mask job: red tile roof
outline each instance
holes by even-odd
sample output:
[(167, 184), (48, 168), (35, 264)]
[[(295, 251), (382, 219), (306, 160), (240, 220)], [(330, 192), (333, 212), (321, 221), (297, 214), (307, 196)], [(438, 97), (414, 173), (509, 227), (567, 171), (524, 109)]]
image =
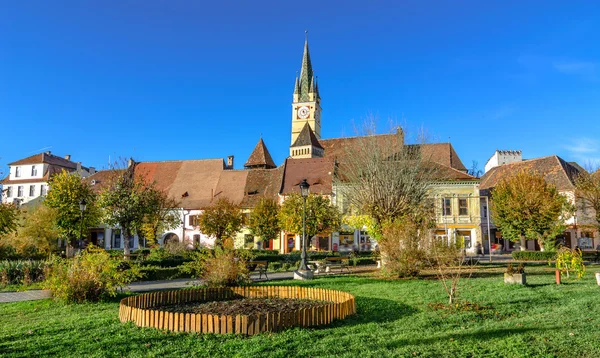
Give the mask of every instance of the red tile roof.
[[(430, 160), (442, 165), (456, 169), (456, 170), (466, 172), (467, 170), (460, 159), (458, 155), (450, 143), (433, 143), (431, 144), (421, 144), (411, 145), (421, 149), (421, 156), (426, 160)], [(361, 145), (360, 141), (370, 137), (344, 137), (346, 138), (322, 139), (320, 141), (325, 151), (325, 157), (332, 157), (343, 163), (343, 157), (350, 155), (356, 146)], [(371, 137), (377, 141), (377, 143), (392, 150), (397, 147), (396, 143), (390, 141), (396, 141), (401, 140), (396, 133), (388, 134), (375, 135)]]
[(262, 138), (261, 138), (255, 147), (253, 151), (244, 165), (244, 167), (248, 168), (252, 168), (259, 167), (267, 169), (271, 168), (275, 168), (276, 166)]
[(333, 177), (335, 169), (334, 158), (318, 158), (296, 159), (290, 158), (286, 159), (281, 192), (282, 195), (287, 195), (295, 192), (299, 193), (299, 184), (305, 178), (310, 185), (310, 192), (328, 195), (332, 195)]
[(493, 188), (502, 180), (508, 178), (522, 170), (533, 172), (543, 175), (547, 183), (555, 185), (559, 191), (575, 190), (575, 181), (580, 171), (577, 166), (572, 165), (554, 154), (553, 156), (531, 159), (499, 166), (493, 168), (482, 176), (480, 187), (481, 190), (487, 190)]
[(266, 198), (277, 199), (279, 193), (281, 189), (284, 170), (284, 165), (274, 169), (257, 169), (249, 170), (245, 189), (245, 196), (241, 205), (245, 208), (250, 208), (257, 205), (261, 198)]

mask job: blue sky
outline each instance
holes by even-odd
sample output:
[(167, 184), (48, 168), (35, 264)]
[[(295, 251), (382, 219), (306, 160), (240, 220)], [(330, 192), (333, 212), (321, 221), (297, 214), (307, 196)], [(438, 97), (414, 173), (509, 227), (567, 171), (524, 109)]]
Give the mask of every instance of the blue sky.
[(522, 149), (525, 159), (553, 154), (583, 163), (600, 159), (600, 2), (553, 1), (217, 1), (0, 1), (0, 169), (5, 172), (10, 162), (47, 149), (58, 155), (67, 154), (89, 166), (106, 167), (109, 159), (131, 156), (142, 161), (181, 159), (236, 157), (236, 167), (241, 167), (261, 135), (278, 165), (287, 157), (290, 137), (292, 91), (296, 73), (300, 68), (305, 29), (309, 30), (310, 51), (322, 98), (322, 136), (328, 138), (354, 134), (354, 125), (372, 114), (379, 118), (381, 131), (387, 130), (390, 119), (407, 125), (410, 133), (425, 128), (434, 141), (451, 141), (467, 168), (475, 159), (481, 168), (496, 149)]

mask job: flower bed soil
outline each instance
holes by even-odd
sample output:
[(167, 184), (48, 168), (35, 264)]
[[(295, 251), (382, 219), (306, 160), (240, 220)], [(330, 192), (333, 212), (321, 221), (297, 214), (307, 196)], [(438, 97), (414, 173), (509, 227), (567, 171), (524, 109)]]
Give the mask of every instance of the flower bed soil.
[(164, 306), (157, 308), (163, 311), (199, 314), (234, 315), (254, 315), (266, 313), (273, 313), (289, 311), (294, 311), (323, 306), (331, 302), (303, 299), (260, 298), (247, 298), (243, 299), (238, 299), (223, 301), (217, 301), (205, 303), (186, 303)]

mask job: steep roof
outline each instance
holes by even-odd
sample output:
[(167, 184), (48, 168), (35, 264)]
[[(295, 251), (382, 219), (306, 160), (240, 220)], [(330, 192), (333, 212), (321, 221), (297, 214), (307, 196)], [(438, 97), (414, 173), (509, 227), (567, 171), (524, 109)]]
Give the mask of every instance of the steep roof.
[[(450, 143), (433, 143), (431, 144), (414, 144), (409, 146), (415, 147), (420, 149), (422, 158), (426, 159), (456, 170), (466, 172), (467, 168), (463, 164), (453, 147)], [(342, 163), (344, 158), (352, 153), (357, 146), (361, 145), (361, 141), (369, 137), (344, 137), (346, 138), (322, 139), (320, 141), (324, 149), (324, 156), (336, 159)], [(385, 147), (392, 141), (399, 140), (397, 133), (372, 135), (370, 138), (376, 141), (376, 143)], [(391, 152), (397, 146), (393, 143), (389, 145)], [(390, 152), (390, 155), (394, 154)]]
[(333, 181), (333, 177), (335, 169), (335, 161), (331, 158), (318, 158), (296, 159), (289, 158), (286, 159), (281, 192), (282, 195), (287, 195), (295, 192), (299, 194), (299, 184), (305, 178), (310, 185), (310, 189), (311, 193), (317, 193), (325, 195), (332, 195)]
[(481, 179), (480, 190), (487, 190), (493, 188), (502, 180), (510, 177), (522, 170), (530, 172), (535, 172), (543, 175), (547, 183), (555, 185), (558, 190), (562, 191), (575, 189), (575, 181), (580, 171), (577, 167), (565, 161), (556, 155), (522, 161), (503, 165), (495, 167), (485, 173)]
[(308, 37), (305, 41), (300, 76), (297, 87), (299, 92), (299, 101), (304, 102), (309, 101), (309, 93), (314, 92), (314, 75), (311, 62), (308, 44)]
[(323, 148), (307, 121), (304, 126), (295, 141), (291, 147), (296, 147), (312, 145), (312, 146), (323, 149)]
[(259, 167), (266, 168), (275, 168), (276, 166), (262, 138), (261, 138), (255, 147), (244, 166), (244, 167), (249, 168)]
[(248, 176), (246, 182), (245, 195), (241, 205), (242, 207), (249, 208), (256, 206), (261, 198), (266, 198), (277, 199), (279, 193), (281, 189), (284, 171), (284, 165), (274, 169), (255, 169), (248, 172)]
[(222, 159), (205, 159), (203, 160), (189, 160), (157, 162), (143, 162), (136, 164), (135, 173), (142, 176), (149, 182), (155, 182), (157, 188), (164, 190), (173, 198), (181, 202), (182, 207), (188, 209), (199, 209), (211, 205), (214, 193), (224, 168), (224, 164)]
[(225, 170), (220, 173), (218, 182), (214, 191), (213, 201), (225, 198), (236, 204), (240, 204), (244, 198), (246, 182), (248, 175), (250, 171), (242, 170)]

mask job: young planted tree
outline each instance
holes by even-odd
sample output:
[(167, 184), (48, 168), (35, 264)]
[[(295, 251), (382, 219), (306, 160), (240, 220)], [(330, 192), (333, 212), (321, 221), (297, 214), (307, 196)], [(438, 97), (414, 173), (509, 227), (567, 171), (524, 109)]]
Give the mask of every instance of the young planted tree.
[[(67, 250), (68, 255), (72, 254), (77, 240), (87, 235), (88, 228), (96, 226), (99, 222), (101, 214), (97, 201), (97, 197), (90, 185), (83, 181), (80, 175), (76, 173), (71, 173), (63, 171), (52, 177), (49, 183), (51, 190), (42, 204), (54, 210), (55, 214), (55, 225), (61, 237), (67, 240), (68, 245)], [(86, 210), (82, 213), (80, 207), (80, 200), (85, 200), (86, 204)]]
[(135, 233), (138, 233), (149, 210), (149, 199), (151, 196), (152, 185), (147, 184), (142, 177), (135, 175), (135, 162), (131, 162), (125, 170), (113, 168), (113, 174), (109, 180), (109, 185), (101, 192), (100, 199), (100, 203), (104, 212), (104, 219), (107, 224), (119, 227), (123, 238), (124, 248), (124, 255), (130, 255), (130, 236)]
[(175, 209), (181, 205), (176, 199), (170, 198), (166, 192), (151, 186), (147, 192), (147, 208), (139, 233), (146, 241), (147, 244), (154, 245), (159, 235), (164, 232), (180, 225), (181, 221), (179, 214)]
[(201, 232), (207, 235), (215, 238), (215, 246), (223, 248), (225, 239), (234, 237), (241, 229), (244, 223), (244, 217), (239, 206), (225, 198), (220, 198), (215, 204), (204, 209), (204, 211), (197, 221)]
[[(341, 214), (336, 206), (331, 204), (329, 199), (320, 195), (310, 194), (306, 199), (306, 234), (307, 240), (318, 234), (329, 234), (339, 229), (341, 222)], [(290, 233), (302, 234), (303, 230), (303, 198), (300, 194), (294, 193), (286, 197), (282, 205), (278, 215), (281, 229)]]
[(521, 250), (525, 250), (527, 239), (538, 240), (540, 247), (551, 246), (556, 236), (565, 230), (564, 218), (572, 215), (574, 208), (569, 202), (567, 198), (559, 193), (555, 186), (547, 183), (542, 175), (523, 170), (511, 177), (504, 179), (493, 189), (490, 206), (492, 218), (504, 237), (521, 244)]
[(248, 226), (252, 234), (259, 237), (263, 240), (266, 241), (277, 238), (281, 230), (278, 217), (279, 209), (279, 205), (276, 200), (267, 198), (262, 198), (258, 204), (251, 213), (249, 219)]
[(581, 172), (576, 181), (576, 192), (577, 196), (581, 201), (584, 209), (592, 209), (595, 214), (595, 222), (600, 230), (600, 168), (591, 169), (589, 172)]

